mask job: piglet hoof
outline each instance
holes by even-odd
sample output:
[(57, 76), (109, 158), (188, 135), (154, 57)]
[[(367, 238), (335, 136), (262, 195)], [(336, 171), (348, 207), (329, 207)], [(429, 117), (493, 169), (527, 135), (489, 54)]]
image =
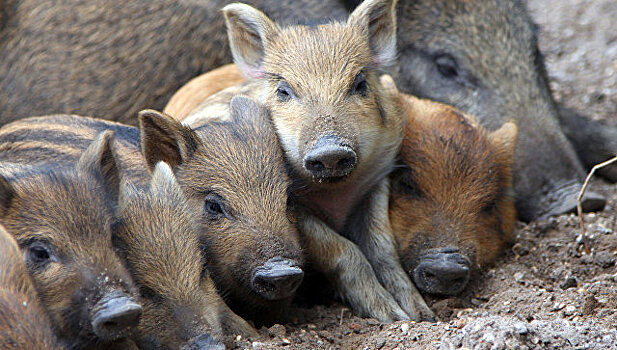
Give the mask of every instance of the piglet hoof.
[[(554, 191), (546, 201), (545, 208), (547, 209), (544, 215), (540, 216), (543, 218), (576, 212), (577, 208), (577, 198), (582, 186), (580, 183), (574, 183), (560, 188)], [(582, 210), (584, 212), (602, 211), (606, 203), (606, 197), (593, 191), (587, 190), (581, 202)]]

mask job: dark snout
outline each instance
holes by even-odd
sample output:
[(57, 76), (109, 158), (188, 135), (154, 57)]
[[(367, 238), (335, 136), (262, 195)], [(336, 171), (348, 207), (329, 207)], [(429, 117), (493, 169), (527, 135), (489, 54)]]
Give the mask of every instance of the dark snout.
[(357, 156), (354, 150), (340, 138), (332, 135), (328, 135), (319, 138), (313, 147), (308, 151), (303, 160), (304, 168), (316, 178), (326, 180), (340, 178), (348, 175), (355, 167), (357, 163)]
[(137, 328), (142, 312), (142, 307), (127, 295), (121, 292), (114, 292), (106, 295), (96, 304), (93, 310), (91, 321), (94, 333), (104, 342), (112, 341), (126, 336), (130, 334), (133, 328)]
[(194, 338), (185, 345), (181, 347), (181, 350), (225, 350), (225, 346), (217, 340), (208, 334), (204, 334)]
[(283, 258), (272, 258), (265, 263), (254, 270), (252, 281), (252, 287), (254, 291), (263, 297), (268, 300), (279, 300), (287, 298), (293, 295), (303, 279), (304, 273), (298, 263), (292, 260)]
[(422, 257), (419, 264), (413, 271), (413, 278), (417, 287), (424, 292), (432, 294), (449, 295), (455, 295), (461, 292), (466, 286), (469, 280), (470, 274), (470, 262), (467, 257), (459, 253), (457, 248), (440, 248), (432, 251)]

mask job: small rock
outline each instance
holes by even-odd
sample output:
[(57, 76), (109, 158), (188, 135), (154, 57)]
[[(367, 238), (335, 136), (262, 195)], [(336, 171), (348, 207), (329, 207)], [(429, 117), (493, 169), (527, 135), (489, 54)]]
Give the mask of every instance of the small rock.
[(565, 304), (563, 303), (555, 303), (552, 309), (554, 311), (558, 311), (562, 310), (565, 306)]
[(564, 315), (567, 316), (572, 316), (576, 311), (576, 307), (572, 305), (568, 305), (564, 310)]
[(407, 323), (402, 323), (404, 324), (401, 324), (400, 328), (402, 333), (405, 334), (407, 333), (410, 327), (411, 326)]
[(521, 322), (518, 322), (514, 324), (514, 329), (517, 334), (524, 335), (528, 333), (529, 332), (528, 329), (525, 324)]
[(275, 324), (268, 329), (269, 335), (272, 337), (284, 337), (286, 334), (286, 327), (280, 324)]
[(350, 329), (357, 329), (361, 328), (361, 325), (357, 323), (351, 323), (349, 326)]
[(253, 349), (264, 349), (266, 347), (266, 343), (262, 342), (256, 342), (258, 341), (254, 342), (251, 345)]
[(291, 341), (289, 339), (285, 338), (283, 338), (281, 342), (281, 345), (286, 346), (286, 345), (290, 345), (291, 343)]
[(456, 324), (456, 328), (461, 329), (465, 326), (466, 322), (465, 319), (459, 319)]
[(598, 233), (608, 235), (613, 233), (612, 229), (606, 227), (600, 224), (599, 223), (596, 227), (596, 230)]
[(495, 336), (491, 333), (486, 333), (482, 336), (481, 340), (482, 342), (489, 343), (494, 343), (495, 339)]
[(590, 294), (585, 297), (585, 299), (583, 307), (583, 314), (585, 315), (589, 315), (593, 314), (594, 310), (600, 306), (600, 304), (596, 298), (591, 294)]
[(608, 251), (600, 251), (595, 254), (595, 256), (594, 263), (598, 265), (603, 268), (608, 268), (615, 265), (615, 257)]
[(578, 286), (578, 282), (575, 276), (569, 275), (560, 285), (560, 287), (564, 290)]
[(524, 283), (525, 273), (523, 272), (518, 272), (514, 274), (514, 278), (516, 282), (520, 283)]
[(381, 340), (376, 342), (375, 347), (376, 349), (380, 349), (385, 346), (386, 342), (386, 340), (384, 339)]
[(518, 242), (512, 247), (512, 251), (517, 255), (520, 256), (524, 256), (528, 254), (530, 250), (529, 251), (529, 247)]

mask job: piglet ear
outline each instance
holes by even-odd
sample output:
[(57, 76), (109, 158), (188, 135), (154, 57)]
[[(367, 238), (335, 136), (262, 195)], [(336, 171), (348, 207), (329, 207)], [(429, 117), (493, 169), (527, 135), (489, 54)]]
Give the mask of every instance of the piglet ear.
[(491, 141), (505, 156), (509, 161), (511, 167), (514, 160), (515, 153), (517, 140), (518, 129), (515, 123), (510, 121), (505, 123), (498, 129), (490, 133), (489, 137)]
[(7, 179), (0, 173), (0, 217), (5, 215), (11, 205), (13, 199), (15, 195), (15, 192), (13, 187)]
[(385, 74), (380, 77), (380, 81), (382, 88), (386, 90), (390, 95), (395, 95), (399, 93), (399, 92), (395, 83), (393, 79), (390, 75), (386, 74)]
[(151, 191), (155, 190), (159, 192), (164, 192), (166, 195), (183, 196), (183, 192), (170, 166), (166, 162), (160, 161), (155, 166), (150, 184)]
[(234, 61), (245, 75), (251, 78), (260, 78), (263, 74), (262, 66), (265, 55), (266, 46), (273, 36), (277, 35), (278, 29), (275, 23), (262, 12), (248, 5), (239, 3), (233, 3), (223, 7), (223, 12), (225, 19), (230, 46)]
[(98, 135), (83, 153), (77, 162), (76, 169), (79, 173), (101, 176), (107, 190), (116, 204), (118, 201), (120, 190), (120, 185), (122, 178), (120, 171), (118, 157), (113, 142), (113, 131), (107, 130)]
[(374, 63), (379, 66), (389, 66), (395, 63), (397, 53), (396, 44), (396, 32), (397, 28), (396, 21), (396, 8), (397, 0), (364, 0), (351, 14), (347, 23), (360, 29), (367, 37), (373, 56)]
[(158, 162), (163, 161), (173, 168), (175, 168), (187, 160), (199, 146), (200, 142), (194, 131), (169, 115), (153, 110), (142, 110), (138, 115), (140, 134), (141, 151), (149, 168), (152, 170)]

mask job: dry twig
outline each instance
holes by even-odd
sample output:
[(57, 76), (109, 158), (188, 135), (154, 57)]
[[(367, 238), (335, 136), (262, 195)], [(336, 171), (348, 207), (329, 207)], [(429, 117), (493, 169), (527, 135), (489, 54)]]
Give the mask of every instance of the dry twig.
[(586, 254), (590, 254), (591, 252), (587, 243), (587, 238), (585, 230), (583, 218), (582, 213), (582, 199), (587, 188), (589, 182), (595, 171), (611, 164), (617, 161), (617, 156), (598, 164), (593, 167), (587, 176), (579, 193), (577, 199), (577, 212), (579, 220), (582, 240)]

